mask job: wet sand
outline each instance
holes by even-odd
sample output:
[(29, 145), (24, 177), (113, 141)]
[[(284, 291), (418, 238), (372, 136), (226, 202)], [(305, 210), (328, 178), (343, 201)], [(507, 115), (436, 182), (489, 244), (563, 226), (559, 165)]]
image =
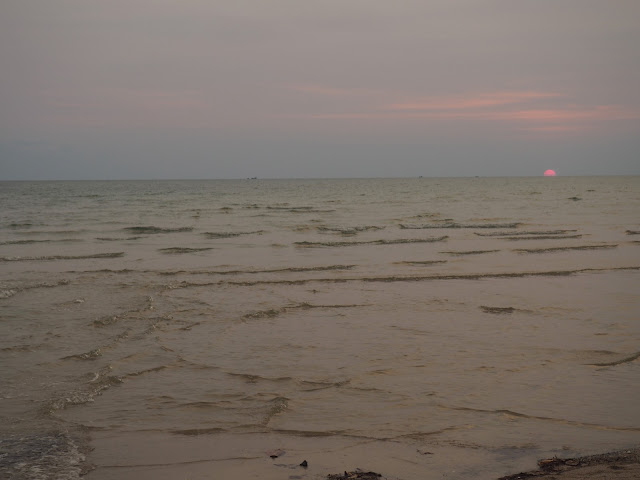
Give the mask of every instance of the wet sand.
[(555, 457), (550, 459), (543, 459), (538, 462), (540, 469), (502, 477), (497, 480), (513, 480), (535, 478), (542, 478), (568, 480), (590, 479), (595, 480), (631, 480), (640, 478), (640, 448), (625, 450), (576, 458), (568, 458), (564, 459)]
[(640, 478), (640, 446), (607, 453), (580, 457), (571, 455), (542, 457), (537, 470), (530, 470), (537, 462), (528, 455), (520, 456), (513, 450), (510, 460), (475, 449), (468, 449), (462, 458), (459, 448), (448, 448), (441, 445), (430, 445), (428, 449), (420, 448), (415, 451), (416, 457), (408, 456), (406, 446), (396, 442), (377, 442), (349, 439), (297, 437), (294, 443), (284, 442), (282, 436), (249, 434), (236, 436), (230, 434), (183, 436), (134, 432), (120, 433), (92, 431), (94, 450), (87, 453), (87, 470), (83, 478), (90, 480), (169, 480), (177, 478), (188, 478), (192, 480), (208, 480), (212, 478), (238, 478), (258, 480), (398, 480), (446, 478), (484, 480), (514, 480), (535, 478), (565, 480), (628, 480)]
[[(575, 458), (561, 458), (555, 457), (547, 459), (543, 459), (538, 462), (540, 469), (502, 477), (497, 480), (515, 480), (536, 478), (543, 479), (578, 480), (632, 480), (640, 478), (640, 448), (633, 449)], [(328, 475), (328, 480), (376, 480), (385, 478), (379, 473), (361, 470)]]

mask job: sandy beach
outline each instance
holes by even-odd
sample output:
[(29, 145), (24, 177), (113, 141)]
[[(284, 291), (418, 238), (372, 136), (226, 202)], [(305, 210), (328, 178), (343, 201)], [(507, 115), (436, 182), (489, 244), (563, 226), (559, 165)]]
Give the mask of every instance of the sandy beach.
[(502, 477), (498, 480), (515, 480), (533, 478), (541, 478), (571, 480), (589, 479), (594, 480), (630, 480), (640, 478), (640, 448), (625, 450), (576, 458), (556, 458), (539, 460), (540, 469)]
[[(555, 457), (548, 459), (542, 459), (538, 462), (540, 469), (501, 477), (497, 480), (515, 480), (535, 478), (546, 479), (575, 480), (631, 480), (640, 478), (640, 448), (625, 450), (575, 458), (561, 458)], [(328, 480), (376, 480), (386, 478), (378, 473), (358, 469), (354, 471), (327, 475)]]

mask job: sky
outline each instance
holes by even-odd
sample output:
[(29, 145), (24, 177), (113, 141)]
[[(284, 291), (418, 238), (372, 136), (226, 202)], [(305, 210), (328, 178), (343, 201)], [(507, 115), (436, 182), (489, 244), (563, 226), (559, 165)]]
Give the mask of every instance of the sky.
[(0, 180), (94, 179), (261, 178), (463, 176), (540, 176), (549, 168), (561, 175), (640, 175), (640, 0), (33, 0), (1, 0), (0, 5)]

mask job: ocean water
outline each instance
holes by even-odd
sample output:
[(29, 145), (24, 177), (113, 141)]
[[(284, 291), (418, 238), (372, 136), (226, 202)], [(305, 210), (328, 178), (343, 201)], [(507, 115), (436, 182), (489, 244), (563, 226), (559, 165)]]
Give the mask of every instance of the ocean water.
[(331, 473), (361, 468), (402, 480), (433, 478), (489, 479), (534, 467), (538, 457), (588, 454), (640, 444), (640, 177), (514, 178), (71, 182), (0, 182), (0, 477), (18, 479), (175, 479), (320, 479)]

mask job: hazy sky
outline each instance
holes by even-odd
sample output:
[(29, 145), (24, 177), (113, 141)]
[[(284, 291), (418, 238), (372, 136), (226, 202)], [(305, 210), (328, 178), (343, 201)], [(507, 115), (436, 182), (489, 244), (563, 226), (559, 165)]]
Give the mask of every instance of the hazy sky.
[(540, 175), (549, 167), (563, 175), (640, 174), (640, 0), (0, 0), (0, 179), (58, 179), (324, 177)]

